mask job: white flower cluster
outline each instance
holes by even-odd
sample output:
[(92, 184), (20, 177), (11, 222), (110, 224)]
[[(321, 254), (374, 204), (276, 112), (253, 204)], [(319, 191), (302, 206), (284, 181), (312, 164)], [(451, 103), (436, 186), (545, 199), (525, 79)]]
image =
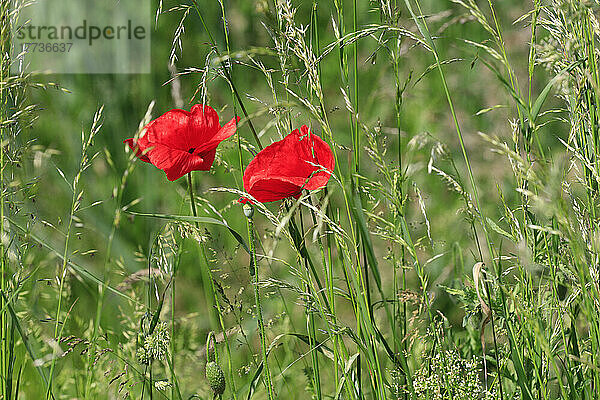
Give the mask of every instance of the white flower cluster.
[(442, 353), (438, 352), (432, 357), (428, 359), (428, 363), (422, 366), (415, 374), (413, 378), (413, 383), (416, 399), (445, 400), (449, 399), (460, 400), (473, 400), (482, 398), (485, 394), (485, 390), (479, 379), (480, 368), (478, 361), (474, 359), (468, 360), (462, 358), (457, 350), (447, 350)]
[(170, 341), (170, 337), (167, 323), (161, 321), (150, 335), (142, 336), (138, 339), (140, 344), (137, 349), (136, 354), (139, 363), (145, 365), (149, 365), (152, 360), (163, 360), (167, 354)]

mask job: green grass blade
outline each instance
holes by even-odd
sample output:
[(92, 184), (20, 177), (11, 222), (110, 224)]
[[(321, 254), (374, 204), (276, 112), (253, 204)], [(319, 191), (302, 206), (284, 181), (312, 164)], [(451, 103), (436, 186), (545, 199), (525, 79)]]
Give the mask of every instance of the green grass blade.
[(194, 223), (202, 223), (216, 225), (224, 227), (229, 231), (249, 255), (250, 253), (249, 248), (244, 240), (240, 234), (228, 225), (225, 221), (221, 221), (217, 219), (209, 217), (199, 217), (179, 215), (158, 214), (152, 213), (140, 213), (128, 211), (126, 213), (136, 216), (155, 218), (173, 221), (185, 222)]
[[(38, 358), (33, 349), (30, 342), (27, 334), (23, 330), (21, 326), (17, 316), (11, 304), (9, 303), (5, 293), (1, 293), (1, 294), (5, 301), (13, 323), (16, 328), (27, 351), (38, 373), (42, 379), (45, 385), (48, 386), (48, 375), (43, 366), (34, 364)], [(50, 394), (54, 399), (54, 396), (52, 392), (50, 388)]]
[[(86, 269), (67, 259), (67, 265), (84, 277), (98, 285), (102, 286), (113, 293), (136, 304), (141, 304), (139, 301), (127, 295), (107, 284)], [(62, 261), (64, 257), (62, 253), (58, 251), (48, 244), (45, 241), (21, 226), (10, 218), (7, 218), (11, 223), (30, 238), (48, 250), (56, 256)]]

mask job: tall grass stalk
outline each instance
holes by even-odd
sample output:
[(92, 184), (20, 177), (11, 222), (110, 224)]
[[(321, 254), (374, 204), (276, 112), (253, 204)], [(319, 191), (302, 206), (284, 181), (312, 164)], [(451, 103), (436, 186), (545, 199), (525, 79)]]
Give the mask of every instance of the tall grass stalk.
[[(487, 222), (485, 218), (484, 211), (481, 206), (480, 197), (464, 142), (463, 136), (449, 89), (446, 80), (439, 54), (430, 33), (418, 0), (415, 1), (419, 16), (414, 13), (410, 0), (405, 0), (405, 3), (413, 19), (424, 39), (427, 43), (434, 57), (447, 101), (451, 113), (459, 143), (467, 170), (477, 209), (477, 215), (481, 224), (486, 240), (489, 251), (489, 256), (492, 264), (499, 265), (495, 261), (495, 253), (488, 233)], [(498, 40), (502, 45), (502, 49), (504, 49), (502, 38), (498, 24), (491, 1), (490, 0), (489, 4), (493, 14), (498, 34)], [(499, 367), (498, 349), (496, 344), (495, 329), (493, 327), (494, 342), (497, 366)], [(503, 398), (502, 381), (502, 377), (498, 374), (501, 397)], [(516, 86), (509, 66), (511, 83)], [(474, 224), (472, 227), (476, 241), (477, 239), (477, 234)], [(493, 325), (493, 311), (490, 309), (490, 317)], [(503, 56), (506, 60), (506, 52), (503, 50)], [(497, 268), (498, 277), (502, 272)], [(487, 383), (487, 375), (485, 379)], [(483, 357), (486, 357), (484, 353)]]
[(53, 355), (50, 370), (50, 374), (46, 391), (46, 397), (50, 399), (51, 393), (55, 366), (60, 353), (55, 349), (59, 349), (63, 331), (67, 319), (61, 320), (63, 293), (65, 283), (65, 279), (68, 272), (68, 262), (70, 255), (70, 242), (74, 217), (79, 209), (82, 201), (84, 192), (80, 188), (80, 182), (85, 171), (90, 167), (93, 160), (98, 154), (88, 154), (93, 144), (95, 137), (99, 132), (102, 126), (102, 117), (103, 107), (101, 107), (94, 116), (90, 131), (87, 135), (82, 130), (81, 137), (81, 157), (78, 170), (69, 187), (72, 194), (70, 208), (68, 214), (68, 219), (65, 234), (65, 238), (62, 257), (62, 263), (58, 271), (58, 280), (59, 288), (57, 298), (57, 303), (55, 316), (54, 337), (55, 348), (53, 350)]
[(268, 361), (267, 344), (262, 312), (260, 289), (259, 272), (258, 264), (256, 259), (255, 246), (255, 238), (253, 216), (254, 210), (251, 204), (244, 204), (243, 211), (247, 219), (248, 235), (250, 250), (250, 262), (251, 274), (253, 278), (253, 284), (257, 323), (259, 332), (264, 380), (267, 392), (267, 399), (272, 400), (276, 398), (273, 390), (272, 377)]
[[(226, 76), (227, 80), (230, 85), (247, 121), (258, 147), (262, 150), (263, 148), (258, 134), (242, 100), (231, 75), (230, 69), (230, 65), (228, 65), (223, 61), (221, 61), (223, 71)], [(218, 46), (212, 35), (211, 31), (207, 26), (196, 0), (192, 0), (193, 5), (210, 40), (210, 44), (220, 58), (221, 54)], [(231, 61), (227, 60), (227, 64)]]
[[(229, 68), (230, 74), (233, 74), (233, 69), (231, 63), (229, 35), (229, 30), (228, 26), (225, 6), (222, 0), (219, 1), (219, 5), (220, 3), (223, 22), (223, 28), (225, 39), (227, 61), (221, 65), (223, 69)], [(239, 168), (242, 180), (243, 176), (244, 165), (242, 153), (241, 138), (239, 132), (237, 132), (238, 125), (236, 121), (236, 132)], [(230, 82), (231, 94), (232, 101), (234, 112), (234, 117), (237, 118), (236, 96), (233, 82)], [(259, 146), (262, 146), (259, 138), (255, 137)], [(217, 43), (212, 43), (215, 48)], [(248, 123), (253, 124), (250, 119)], [(252, 128), (254, 133), (254, 128), (252, 124)], [(206, 26), (203, 27), (207, 30)], [(230, 366), (229, 365), (231, 371), (231, 364)]]
[(4, 215), (5, 193), (5, 159), (4, 151), (7, 138), (5, 131), (7, 116), (7, 101), (5, 91), (5, 80), (7, 77), (10, 66), (10, 58), (8, 53), (8, 49), (10, 33), (8, 10), (9, 6), (8, 2), (4, 1), (0, 4), (0, 121), (0, 291), (2, 295), (0, 299), (0, 346), (1, 353), (0, 358), (0, 394), (6, 398), (10, 398), (13, 393), (8, 393), (8, 367), (10, 360), (8, 330), (9, 324), (8, 311), (5, 306), (4, 295), (7, 289), (7, 285), (6, 281), (8, 273), (6, 266), (5, 247), (5, 224)]
[[(12, 398), (18, 385), (35, 394), (29, 369), (50, 367), (50, 377), (39, 390), (62, 397), (205, 398), (207, 383), (196, 378), (203, 354), (224, 340), (228, 398), (312, 397), (316, 399), (562, 399), (595, 399), (600, 384), (599, 251), (598, 204), (600, 196), (600, 82), (597, 5), (571, 0), (538, 1), (514, 7), (525, 14), (508, 27), (514, 11), (492, 1), (454, 0), (450, 12), (422, 9), (420, 0), (341, 1), (256, 0), (251, 3), (191, 0), (172, 9), (200, 18), (200, 28), (180, 25), (177, 35), (189, 34), (178, 62), (205, 60), (203, 70), (193, 67), (181, 69), (182, 93), (188, 94), (193, 73), (202, 72), (199, 96), (206, 105), (210, 86), (229, 85), (231, 108), (244, 116), (236, 145), (223, 143), (211, 172), (203, 175), (202, 184), (225, 187), (198, 191), (199, 175), (187, 174), (187, 193), (171, 182), (131, 203), (168, 208), (170, 200), (190, 208), (190, 216), (159, 215), (173, 222), (174, 267), (159, 269), (156, 259), (172, 246), (162, 242), (164, 231), (152, 236), (148, 257), (141, 249), (139, 227), (124, 218), (126, 200), (140, 188), (133, 175), (135, 154), (130, 154), (123, 174), (112, 180), (100, 161), (94, 167), (100, 192), (108, 193), (102, 182), (110, 181), (112, 211), (85, 211), (100, 221), (90, 235), (79, 226), (94, 133), (100, 129), (99, 115), (83, 138), (81, 163), (60, 176), (74, 176), (67, 188), (70, 208), (62, 230), (13, 216), (13, 210), (49, 207), (47, 198), (33, 206), (30, 194), (12, 181), (33, 171), (46, 179), (39, 148), (16, 158), (13, 125), (20, 110), (13, 97), (5, 56), (0, 69), (0, 346), (0, 397)], [(239, 218), (238, 196), (245, 197), (240, 180), (249, 159), (269, 141), (279, 139), (304, 122), (330, 145), (336, 165), (326, 189), (277, 203), (244, 205), (246, 220)], [(160, 355), (140, 362), (140, 337), (151, 340), (144, 330), (150, 318), (157, 323), (170, 297), (170, 339)], [(95, 260), (81, 249), (97, 237), (107, 237), (104, 256)], [(92, 293), (92, 318), (71, 305)], [(50, 337), (51, 348), (34, 351), (39, 338)], [(205, 349), (197, 340), (208, 324), (211, 328)], [(250, 253), (250, 288), (246, 286), (245, 251)], [(179, 268), (179, 259), (193, 259), (197, 268)], [(479, 274), (465, 274), (479, 261), (486, 265)], [(198, 239), (188, 255), (184, 237)], [(118, 306), (118, 317), (112, 320), (105, 307)], [(50, 279), (59, 285), (53, 293), (42, 284)], [(532, 40), (524, 46), (513, 39), (523, 34)], [(48, 262), (58, 263), (57, 273), (48, 274)], [(210, 103), (223, 102), (222, 92), (213, 94)], [(475, 76), (473, 85), (452, 87)], [(49, 313), (52, 327), (38, 322)], [(194, 306), (203, 295), (206, 311)], [(147, 268), (131, 273), (141, 259)], [(210, 47), (197, 46), (207, 36)], [(474, 134), (479, 129), (500, 134)], [(25, 160), (21, 172), (15, 160)]]
[[(204, 271), (203, 278), (208, 282), (205, 282), (205, 287), (209, 293), (207, 298), (212, 306), (216, 320), (224, 338), (228, 359), (228, 365), (230, 384), (233, 398), (237, 399), (237, 393), (232, 363), (232, 356), (229, 341), (221, 308), (220, 303), (213, 279), (212, 272), (210, 266), (210, 262), (206, 253), (205, 244), (203, 242), (198, 243), (201, 261), (201, 263), (204, 267)], [(196, 205), (196, 199), (194, 193), (192, 174), (191, 172), (187, 174), (188, 191), (190, 202), (190, 206), (194, 217), (198, 216)], [(196, 229), (199, 230), (200, 226), (198, 222), (195, 222)]]
[[(336, 302), (334, 290), (334, 279), (332, 238), (330, 232), (325, 235), (327, 249), (325, 250), (321, 235), (317, 235), (322, 264), (324, 269), (325, 283), (328, 298), (329, 310), (331, 314), (336, 315)], [(340, 366), (343, 362), (343, 357), (340, 353), (340, 335), (334, 332), (329, 335), (333, 337), (333, 348), (335, 360), (334, 367), (334, 382), (336, 389), (339, 385), (340, 379)], [(314, 34), (314, 46), (312, 46), (317, 56), (321, 55), (321, 50), (319, 30), (320, 25), (318, 4), (316, 0), (313, 0), (312, 13), (311, 17)], [(326, 191), (325, 202), (325, 214), (328, 218), (332, 217), (331, 209), (329, 205), (329, 198)], [(317, 68), (319, 79), (319, 85), (323, 87), (321, 63), (317, 63)], [(319, 228), (314, 210), (311, 210), (312, 221), (315, 227)], [(323, 103), (321, 103), (321, 113), (326, 119), (326, 110), (323, 109)], [(310, 204), (312, 204), (309, 197)]]
[[(98, 297), (96, 305), (96, 313), (94, 318), (92, 335), (90, 340), (91, 344), (88, 356), (85, 381), (83, 391), (83, 397), (87, 399), (91, 396), (90, 391), (94, 377), (93, 370), (96, 356), (97, 342), (106, 293), (106, 289), (110, 284), (109, 266), (111, 265), (111, 259), (113, 243), (118, 228), (121, 222), (124, 209), (122, 201), (127, 182), (136, 165), (133, 161), (135, 157), (133, 153), (129, 157), (126, 169), (117, 182), (113, 192), (115, 199), (115, 210), (110, 232), (106, 244), (106, 253), (104, 258), (102, 274), (101, 280), (103, 284), (98, 284)], [(138, 131), (149, 122), (150, 116), (154, 103), (152, 102), (147, 110), (145, 118), (140, 122)]]

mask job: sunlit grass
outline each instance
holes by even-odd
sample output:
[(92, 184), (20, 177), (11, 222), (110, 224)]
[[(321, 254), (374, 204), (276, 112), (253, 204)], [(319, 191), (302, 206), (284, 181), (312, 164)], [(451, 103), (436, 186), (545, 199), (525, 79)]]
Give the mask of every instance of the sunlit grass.
[[(11, 75), (10, 26), (18, 14), (4, 1), (1, 6), (0, 131), (1, 201), (0, 398), (129, 398), (208, 399), (226, 383), (222, 398), (409, 399), (595, 399), (600, 386), (599, 247), (597, 206), (600, 177), (598, 29), (596, 4), (569, 0), (518, 2), (355, 0), (316, 1), (275, 0), (193, 2), (159, 3), (153, 45), (153, 73), (148, 76), (52, 76), (73, 92), (58, 91), (46, 76)], [(208, 103), (227, 121), (239, 114), (237, 134), (221, 144), (211, 172), (197, 172), (168, 183), (163, 172), (138, 160), (122, 143), (168, 109)], [(249, 219), (237, 199), (244, 195), (242, 172), (257, 152), (305, 123), (331, 146), (336, 166), (327, 188), (282, 201), (255, 205)]]

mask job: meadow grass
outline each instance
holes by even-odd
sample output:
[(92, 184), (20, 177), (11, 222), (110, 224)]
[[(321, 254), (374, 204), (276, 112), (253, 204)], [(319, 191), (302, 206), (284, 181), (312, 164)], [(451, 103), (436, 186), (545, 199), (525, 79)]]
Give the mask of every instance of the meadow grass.
[[(598, 195), (600, 179), (600, 93), (598, 4), (592, 1), (559, 0), (509, 1), (285, 0), (157, 2), (151, 75), (43, 76), (10, 72), (15, 61), (10, 36), (24, 2), (13, 0), (0, 4), (0, 399), (117, 398), (217, 399), (221, 378), (227, 383), (222, 398), (415, 399), (595, 399), (600, 388), (600, 319)], [(122, 143), (167, 109), (210, 103), (226, 122), (235, 114), (241, 117), (236, 136), (221, 144), (211, 172), (195, 172), (169, 183), (160, 170), (140, 162)], [(331, 146), (336, 166), (327, 188), (278, 202), (241, 207), (243, 170), (258, 151), (305, 123)]]

